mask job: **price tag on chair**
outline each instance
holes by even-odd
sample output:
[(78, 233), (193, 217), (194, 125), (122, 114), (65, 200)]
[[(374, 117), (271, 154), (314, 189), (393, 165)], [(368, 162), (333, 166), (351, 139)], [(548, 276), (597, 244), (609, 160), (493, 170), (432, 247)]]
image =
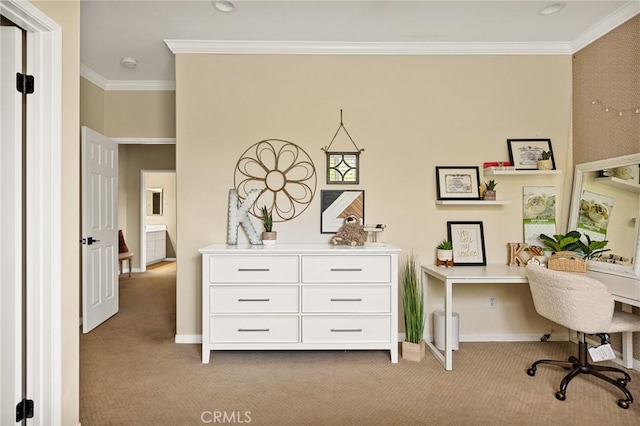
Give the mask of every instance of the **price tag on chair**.
[(589, 353), (593, 362), (598, 362), (603, 361), (612, 360), (616, 358), (616, 356), (610, 344), (607, 343), (596, 347), (589, 348)]

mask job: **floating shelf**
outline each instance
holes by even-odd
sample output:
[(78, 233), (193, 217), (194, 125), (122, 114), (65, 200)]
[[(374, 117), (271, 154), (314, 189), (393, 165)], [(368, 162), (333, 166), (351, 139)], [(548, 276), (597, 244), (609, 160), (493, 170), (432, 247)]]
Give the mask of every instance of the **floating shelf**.
[(616, 187), (617, 188), (636, 193), (640, 193), (640, 184), (639, 184), (618, 178), (614, 177), (601, 177), (596, 179), (596, 181), (599, 182)]
[(437, 205), (492, 205), (507, 205), (511, 204), (511, 201), (505, 200), (488, 201), (482, 200), (436, 200), (435, 203)]
[(536, 170), (483, 170), (483, 175), (487, 176), (498, 175), (557, 175), (562, 174), (562, 170), (540, 170), (534, 169)]

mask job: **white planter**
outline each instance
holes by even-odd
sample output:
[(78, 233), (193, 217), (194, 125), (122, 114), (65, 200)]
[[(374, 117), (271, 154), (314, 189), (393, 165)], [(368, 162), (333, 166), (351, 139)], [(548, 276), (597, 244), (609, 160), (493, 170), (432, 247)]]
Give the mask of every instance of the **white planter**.
[(552, 170), (553, 168), (553, 163), (551, 159), (546, 159), (548, 160), (538, 160), (537, 164), (539, 170)]
[(453, 258), (453, 250), (437, 249), (437, 259), (441, 261), (445, 261), (454, 259)]

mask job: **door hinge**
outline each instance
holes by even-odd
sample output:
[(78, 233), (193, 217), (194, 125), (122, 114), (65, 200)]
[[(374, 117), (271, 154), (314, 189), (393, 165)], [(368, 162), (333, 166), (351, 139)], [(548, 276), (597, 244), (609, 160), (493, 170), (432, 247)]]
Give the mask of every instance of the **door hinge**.
[(16, 422), (19, 422), (25, 419), (32, 418), (34, 417), (34, 400), (24, 399), (18, 403), (16, 407)]
[(35, 85), (34, 76), (30, 75), (26, 75), (21, 73), (17, 73), (17, 80), (16, 87), (18, 92), (25, 94), (30, 94), (34, 93), (34, 87)]

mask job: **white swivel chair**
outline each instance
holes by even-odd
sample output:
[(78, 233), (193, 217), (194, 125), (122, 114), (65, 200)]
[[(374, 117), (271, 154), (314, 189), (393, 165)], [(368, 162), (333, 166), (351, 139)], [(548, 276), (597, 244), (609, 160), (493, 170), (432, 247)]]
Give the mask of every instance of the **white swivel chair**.
[[(567, 361), (541, 360), (535, 361), (527, 371), (528, 376), (535, 376), (538, 365), (545, 364), (559, 366), (571, 371), (562, 379), (556, 398), (561, 401), (566, 399), (566, 389), (570, 381), (580, 374), (590, 374), (615, 386), (624, 393), (625, 398), (618, 400), (618, 405), (626, 410), (633, 401), (633, 397), (626, 387), (631, 378), (625, 371), (613, 367), (590, 364), (587, 359), (587, 351), (586, 334), (597, 334), (640, 331), (640, 316), (620, 311), (614, 311), (614, 300), (604, 283), (583, 274), (551, 270), (535, 265), (528, 265), (527, 272), (530, 288), (536, 311), (542, 316), (569, 329), (578, 331), (581, 337), (579, 344), (578, 357), (570, 356)], [(620, 377), (609, 377), (605, 372), (622, 375)]]

